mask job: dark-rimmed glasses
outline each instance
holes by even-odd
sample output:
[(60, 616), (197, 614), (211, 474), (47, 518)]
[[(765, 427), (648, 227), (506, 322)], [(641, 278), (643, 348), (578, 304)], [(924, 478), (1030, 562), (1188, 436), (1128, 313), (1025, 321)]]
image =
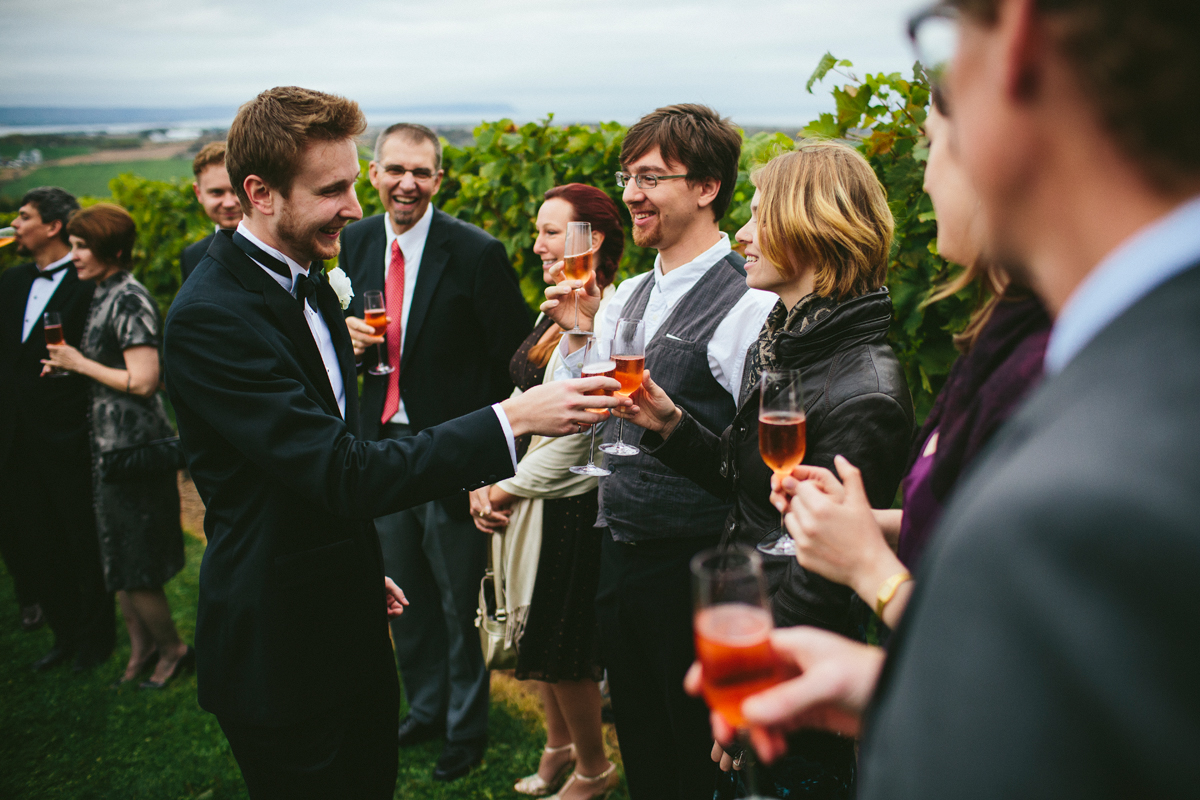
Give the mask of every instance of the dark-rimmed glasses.
[(907, 26), (908, 36), (917, 57), (928, 77), (931, 85), (944, 91), (945, 75), (957, 49), (961, 31), (961, 14), (955, 7), (940, 2), (917, 13), (909, 19)]
[(664, 176), (652, 174), (644, 174), (632, 175), (626, 172), (615, 172), (616, 184), (618, 188), (625, 188), (632, 182), (636, 184), (637, 188), (644, 190), (655, 188), (659, 181), (683, 178), (689, 177), (685, 174), (668, 175)]
[(414, 180), (422, 182), (432, 180), (436, 173), (426, 168), (408, 169), (402, 166), (396, 165), (382, 167), (383, 171), (390, 176), (401, 178), (406, 174), (411, 174)]

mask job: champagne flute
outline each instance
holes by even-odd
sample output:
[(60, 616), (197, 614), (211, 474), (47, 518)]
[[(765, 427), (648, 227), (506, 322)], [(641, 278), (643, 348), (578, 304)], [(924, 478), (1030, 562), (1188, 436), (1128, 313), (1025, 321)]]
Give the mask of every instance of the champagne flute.
[[(768, 369), (763, 371), (760, 380), (759, 436), (760, 453), (763, 460), (780, 480), (791, 474), (792, 469), (802, 463), (806, 449), (806, 421), (800, 369)], [(770, 540), (765, 539), (757, 546), (761, 552), (772, 555), (795, 556), (794, 543), (784, 525), (784, 515), (781, 511), (779, 529), (769, 532)]]
[[(568, 222), (566, 232), (564, 254), (564, 278), (572, 280), (588, 281), (594, 272), (594, 254), (592, 250), (592, 239), (591, 224), (587, 222)], [(574, 327), (565, 333), (580, 335), (591, 335), (591, 332), (580, 329), (578, 321), (578, 291), (571, 291), (574, 302)]]
[[(585, 345), (581, 376), (585, 378), (590, 377), (606, 377), (611, 378), (615, 377), (616, 364), (610, 357), (610, 342), (600, 342), (599, 337), (590, 337)], [(594, 463), (595, 442), (597, 423), (591, 426), (591, 443), (588, 453), (588, 464), (581, 466), (572, 466), (568, 469), (573, 473), (598, 477), (610, 475), (610, 471)], [(597, 389), (587, 394), (599, 396), (612, 396), (612, 391)], [(588, 409), (594, 413), (607, 414), (607, 409)]]
[[(643, 320), (620, 318), (617, 323), (611, 347), (612, 358), (616, 365), (615, 377), (622, 385), (614, 394), (629, 397), (640, 388), (643, 377), (645, 357), (645, 325)], [(632, 456), (640, 453), (639, 447), (623, 443), (623, 418), (618, 418), (617, 441), (599, 446), (601, 451), (614, 456)]]
[[(45, 342), (48, 345), (60, 345), (64, 343), (64, 338), (60, 313), (51, 311), (44, 314), (43, 322)], [(45, 377), (63, 377), (70, 374), (68, 370), (56, 367), (52, 367), (50, 371), (46, 373)]]
[(702, 668), (702, 693), (710, 709), (721, 715), (730, 726), (736, 728), (747, 758), (743, 773), (751, 798), (764, 798), (757, 791), (757, 783), (747, 726), (741, 709), (744, 699), (781, 682), (786, 676), (783, 665), (771, 646), (772, 617), (768, 603), (761, 556), (751, 549), (735, 545), (727, 549), (717, 548), (699, 552), (690, 562), (693, 590), (695, 651)]
[[(388, 322), (383, 291), (364, 291), (364, 321), (373, 327), (376, 336), (386, 336)], [(394, 367), (389, 364), (380, 344), (377, 344), (377, 363), (368, 370), (369, 374), (380, 376), (389, 374), (394, 371)]]
[(0, 228), (0, 247), (3, 247), (15, 241), (16, 235), (16, 229), (9, 225), (8, 227)]

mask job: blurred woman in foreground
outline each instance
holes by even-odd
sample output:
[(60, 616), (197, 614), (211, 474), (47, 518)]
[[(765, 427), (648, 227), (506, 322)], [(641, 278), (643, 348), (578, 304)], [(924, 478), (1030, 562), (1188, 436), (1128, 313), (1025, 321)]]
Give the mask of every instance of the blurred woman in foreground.
[(194, 651), (179, 639), (162, 585), (183, 568), (184, 558), (177, 481), (178, 464), (172, 457), (174, 432), (158, 393), (160, 382), (161, 319), (154, 298), (129, 272), (136, 231), (134, 220), (121, 207), (103, 202), (77, 212), (67, 224), (75, 267), (81, 279), (95, 281), (96, 287), (79, 350), (69, 345), (50, 346), (46, 370), (61, 368), (91, 378), (91, 429), (95, 518), (107, 590), (116, 591), (130, 639), (131, 655), (120, 683), (128, 683), (153, 666), (153, 674), (140, 687), (157, 689), (194, 662)]
[[(836, 463), (841, 482), (827, 469), (802, 465), (785, 482), (784, 490), (795, 495), (786, 522), (797, 546), (797, 558), (804, 567), (854, 589), (891, 628), (898, 623), (912, 590), (911, 577), (958, 478), (1039, 380), (1051, 322), (1039, 301), (989, 262), (984, 254), (978, 200), (962, 169), (954, 161), (946, 140), (947, 122), (934, 103), (925, 128), (931, 145), (924, 180), (938, 219), (938, 252), (949, 261), (966, 265), (959, 277), (933, 294), (930, 303), (972, 287), (985, 298), (954, 342), (963, 354), (953, 366), (913, 446), (903, 484), (903, 510), (873, 509), (851, 456)], [(782, 509), (786, 500), (777, 493), (772, 500)]]
[[(594, 608), (600, 565), (600, 530), (594, 527), (597, 511), (597, 478), (571, 473), (568, 467), (586, 462), (592, 438), (586, 433), (553, 439), (540, 437), (518, 443), (520, 462), (515, 477), (472, 493), (472, 512), (478, 528), (489, 533), (510, 524), (508, 537), (530, 533), (540, 537), (540, 547), (517, 555), (518, 560), (537, 555), (536, 575), (525, 617), (519, 606), (512, 624), (518, 625), (516, 678), (536, 681), (546, 715), (547, 741), (536, 772), (518, 781), (514, 788), (523, 795), (542, 796), (562, 787), (557, 796), (567, 800), (583, 800), (606, 795), (620, 783), (615, 767), (604, 752), (601, 724), (600, 668)], [(534, 251), (542, 260), (544, 281), (553, 285), (550, 269), (563, 259), (567, 222), (590, 222), (593, 248), (597, 251), (595, 279), (603, 304), (616, 292), (612, 285), (624, 247), (624, 233), (616, 205), (601, 189), (576, 183), (550, 188), (538, 213)], [(523, 391), (542, 383), (571, 377), (570, 370), (562, 366), (559, 344), (564, 332), (544, 314), (511, 360), (510, 371), (514, 384)], [(516, 579), (507, 588), (520, 592)], [(526, 530), (540, 521), (540, 531)]]

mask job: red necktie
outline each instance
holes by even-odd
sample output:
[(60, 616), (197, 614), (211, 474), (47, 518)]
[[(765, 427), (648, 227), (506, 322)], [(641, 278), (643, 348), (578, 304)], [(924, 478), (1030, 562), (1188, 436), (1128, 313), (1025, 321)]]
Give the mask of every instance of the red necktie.
[(385, 286), (385, 298), (386, 312), (389, 320), (387, 328), (387, 342), (388, 362), (394, 369), (387, 377), (387, 389), (381, 423), (387, 424), (398, 411), (400, 402), (399, 371), (402, 334), (402, 320), (405, 289), (405, 260), (397, 239), (392, 241), (391, 259)]

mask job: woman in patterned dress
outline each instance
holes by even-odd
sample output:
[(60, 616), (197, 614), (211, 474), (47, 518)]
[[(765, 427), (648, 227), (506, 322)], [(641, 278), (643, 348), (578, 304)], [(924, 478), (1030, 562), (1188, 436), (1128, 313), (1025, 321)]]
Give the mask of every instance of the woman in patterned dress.
[(78, 212), (68, 223), (73, 260), (80, 279), (95, 281), (96, 287), (79, 350), (68, 345), (50, 346), (47, 370), (56, 366), (91, 378), (89, 424), (92, 444), (93, 502), (107, 590), (116, 591), (129, 636), (132, 653), (120, 683), (132, 681), (153, 664), (153, 673), (142, 688), (159, 688), (194, 660), (194, 651), (179, 638), (162, 585), (182, 568), (184, 561), (176, 471), (168, 468), (131, 480), (106, 480), (101, 466), (104, 453), (171, 437), (175, 435), (158, 392), (160, 385), (161, 318), (151, 294), (129, 273), (136, 228), (133, 218), (117, 205), (101, 203)]
[[(522, 794), (542, 796), (562, 786), (557, 797), (578, 800), (606, 795), (620, 782), (614, 765), (609, 762), (603, 747), (599, 682), (602, 672), (598, 659), (594, 602), (599, 574), (600, 532), (596, 528), (597, 478), (570, 473), (567, 467), (585, 460), (590, 439), (587, 433), (551, 440), (517, 442), (521, 460), (515, 477), (472, 493), (472, 512), (478, 528), (487, 533), (504, 528), (514, 504), (530, 497), (543, 499), (541, 542), (535, 580), (524, 628), (517, 641), (516, 678), (536, 681), (546, 714), (547, 742), (536, 773), (519, 780), (514, 788)], [(624, 233), (616, 204), (600, 189), (577, 183), (549, 189), (538, 213), (534, 252), (542, 258), (546, 283), (553, 283), (549, 269), (563, 258), (567, 222), (591, 222), (594, 248), (598, 247), (597, 287), (611, 297), (611, 287), (624, 246)], [(521, 391), (544, 382), (549, 367), (552, 380), (571, 376), (556, 356), (563, 331), (544, 315), (510, 362), (511, 377)]]

